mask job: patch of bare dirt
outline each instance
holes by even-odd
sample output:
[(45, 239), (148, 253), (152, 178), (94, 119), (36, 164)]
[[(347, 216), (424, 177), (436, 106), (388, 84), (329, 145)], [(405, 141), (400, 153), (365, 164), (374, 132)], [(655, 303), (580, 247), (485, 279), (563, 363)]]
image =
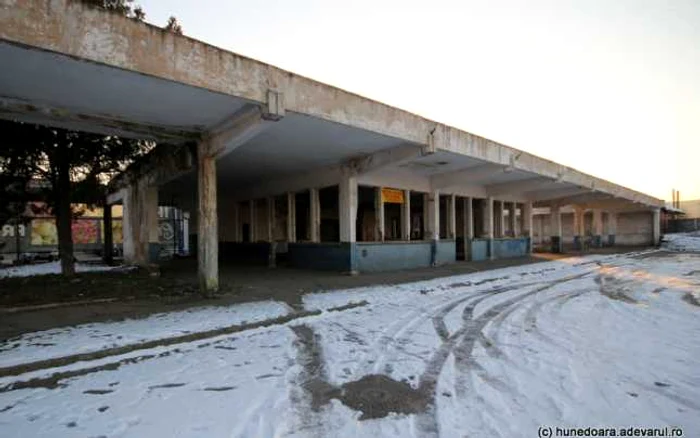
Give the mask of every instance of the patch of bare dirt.
[(396, 381), (385, 375), (367, 375), (356, 381), (345, 383), (342, 387), (342, 391), (338, 399), (345, 405), (362, 413), (360, 420), (382, 418), (392, 413), (407, 414), (413, 414), (425, 411), (430, 403), (430, 399), (426, 393), (412, 387), (408, 383)]

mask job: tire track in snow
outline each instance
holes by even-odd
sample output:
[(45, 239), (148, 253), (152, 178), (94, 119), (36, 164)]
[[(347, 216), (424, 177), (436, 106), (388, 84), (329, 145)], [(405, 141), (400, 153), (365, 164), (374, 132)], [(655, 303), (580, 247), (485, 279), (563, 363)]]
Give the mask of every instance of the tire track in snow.
[(551, 281), (530, 291), (522, 293), (514, 297), (493, 305), (476, 318), (473, 318), (474, 310), (479, 303), (498, 294), (511, 290), (529, 286), (523, 285), (509, 286), (473, 301), (466, 306), (462, 313), (462, 326), (445, 341), (440, 346), (430, 359), (426, 368), (419, 381), (419, 391), (428, 394), (433, 403), (425, 413), (417, 415), (415, 419), (415, 425), (420, 432), (420, 436), (437, 436), (438, 432), (437, 411), (435, 403), (438, 380), (445, 363), (450, 354), (454, 352), (457, 371), (455, 389), (458, 398), (464, 398), (467, 388), (466, 381), (472, 360), (471, 355), (475, 343), (484, 327), (502, 312), (540, 292), (569, 281), (581, 278), (591, 273), (590, 269), (584, 272)]

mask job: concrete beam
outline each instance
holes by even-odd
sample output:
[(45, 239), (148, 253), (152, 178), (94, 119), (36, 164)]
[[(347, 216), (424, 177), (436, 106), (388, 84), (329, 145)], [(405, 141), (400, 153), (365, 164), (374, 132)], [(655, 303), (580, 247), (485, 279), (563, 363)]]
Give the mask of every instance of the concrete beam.
[(520, 194), (533, 191), (536, 189), (557, 189), (557, 182), (550, 179), (539, 177), (533, 178), (510, 182), (486, 185), (485, 189), (488, 196), (496, 196), (510, 194)]
[(570, 205), (574, 204), (578, 205), (582, 205), (593, 202), (600, 201), (609, 200), (613, 199), (610, 195), (602, 193), (596, 192), (587, 192), (589, 193), (584, 193), (560, 198), (556, 198), (557, 203), (561, 205)]
[[(266, 107), (250, 104), (248, 104), (231, 116), (222, 121), (204, 135), (210, 148), (209, 154), (217, 158), (220, 158), (241, 146), (270, 127), (276, 122), (280, 120), (284, 117), (284, 109), (276, 106), (276, 104), (270, 104)], [(273, 114), (265, 111), (271, 108), (278, 112)]]
[(404, 145), (397, 147), (378, 151), (374, 153), (367, 155), (350, 159), (344, 164), (356, 175), (364, 175), (379, 172), (389, 167), (398, 165), (434, 153), (432, 152), (427, 152), (418, 145)]
[(115, 177), (109, 183), (108, 191), (112, 197), (107, 199), (117, 202), (119, 190), (130, 186), (137, 181), (145, 180), (149, 185), (159, 186), (176, 179), (194, 170), (195, 168), (197, 146), (192, 143), (180, 145), (164, 144), (157, 146), (147, 154), (130, 165), (126, 170)]
[(108, 114), (91, 114), (72, 111), (69, 109), (43, 103), (33, 102), (14, 97), (0, 96), (0, 118), (72, 130), (91, 132), (99, 134), (119, 136), (118, 137), (151, 140), (173, 144), (179, 144), (191, 141), (196, 141), (203, 131), (184, 127), (150, 124), (146, 125), (127, 120), (118, 115)]
[(534, 202), (539, 206), (544, 201), (550, 201), (557, 200), (564, 198), (578, 195), (591, 193), (590, 189), (575, 187), (565, 188), (552, 190), (540, 191), (527, 192), (524, 194), (527, 200)]
[(123, 188), (108, 194), (106, 198), (106, 203), (110, 205), (123, 203), (124, 199), (126, 195), (126, 189)]
[(433, 175), (431, 178), (431, 185), (434, 190), (438, 190), (453, 186), (473, 184), (493, 176), (494, 174), (506, 172), (504, 166), (490, 164), (480, 166), (472, 167), (455, 171), (448, 172), (441, 174)]

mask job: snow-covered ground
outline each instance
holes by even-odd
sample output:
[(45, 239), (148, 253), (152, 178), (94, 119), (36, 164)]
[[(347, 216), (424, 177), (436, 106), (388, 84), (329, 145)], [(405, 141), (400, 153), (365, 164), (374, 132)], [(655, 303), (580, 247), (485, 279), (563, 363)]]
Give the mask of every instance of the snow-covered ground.
[(0, 368), (70, 355), (89, 353), (105, 349), (118, 347), (217, 329), (234, 325), (239, 325), (256, 322), (285, 315), (293, 311), (286, 303), (267, 301), (263, 302), (248, 303), (227, 307), (206, 307), (174, 312), (156, 314), (146, 318), (109, 323), (98, 323), (86, 324), (75, 327), (65, 327), (27, 334), (0, 344)]
[(685, 251), (700, 252), (700, 230), (695, 232), (685, 233), (676, 233), (664, 235), (664, 239), (663, 246), (668, 249), (674, 251)]
[[(317, 316), (303, 316), (292, 321), (175, 345), (163, 346), (16, 375), (0, 375), (0, 436), (169, 437), (373, 436), (420, 437), (535, 437), (540, 426), (558, 427), (681, 427), (685, 436), (700, 436), (700, 305), (693, 299), (700, 290), (700, 254), (687, 253), (648, 252), (627, 255), (589, 256), (414, 283), (304, 296), (305, 308), (325, 310)], [(0, 364), (17, 364), (39, 358), (42, 352), (30, 343), (50, 344), (45, 352), (54, 357), (110, 346), (117, 335), (125, 343), (203, 330), (245, 319), (273, 318), (290, 310), (269, 302), (258, 307), (235, 306), (227, 310), (201, 309), (188, 315), (154, 317), (147, 320), (77, 327), (68, 332), (45, 332), (20, 338), (0, 350)], [(327, 309), (364, 300), (367, 304), (334, 311)], [(106, 343), (92, 342), (91, 332), (110, 336)]]
[[(47, 262), (45, 263), (40, 263), (16, 266), (0, 268), (0, 278), (19, 277), (23, 277), (39, 275), (56, 274), (61, 273), (60, 262)], [(115, 269), (121, 269), (118, 267), (96, 264), (88, 264), (76, 263), (76, 272), (84, 272), (105, 271)]]

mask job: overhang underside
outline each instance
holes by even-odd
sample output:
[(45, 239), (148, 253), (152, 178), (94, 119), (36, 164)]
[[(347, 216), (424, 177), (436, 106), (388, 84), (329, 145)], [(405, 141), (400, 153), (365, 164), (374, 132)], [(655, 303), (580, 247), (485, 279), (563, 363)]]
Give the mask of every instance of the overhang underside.
[(0, 57), (2, 64), (0, 71), (0, 117), (72, 129), (142, 138), (149, 138), (180, 142), (197, 135), (229, 117), (250, 101), (240, 98), (109, 66), (81, 60), (47, 51), (0, 41)]

